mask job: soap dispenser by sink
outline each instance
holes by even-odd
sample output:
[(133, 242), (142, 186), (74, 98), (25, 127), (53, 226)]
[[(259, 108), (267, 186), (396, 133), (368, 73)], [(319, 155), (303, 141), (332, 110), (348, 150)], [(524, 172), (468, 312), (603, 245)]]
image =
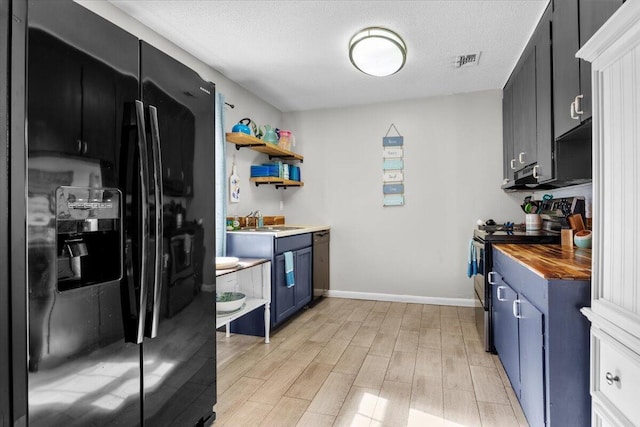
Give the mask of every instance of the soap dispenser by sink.
[(260, 210), (258, 210), (256, 214), (257, 222), (256, 226), (258, 227), (256, 228), (263, 228), (264, 226), (264, 220)]

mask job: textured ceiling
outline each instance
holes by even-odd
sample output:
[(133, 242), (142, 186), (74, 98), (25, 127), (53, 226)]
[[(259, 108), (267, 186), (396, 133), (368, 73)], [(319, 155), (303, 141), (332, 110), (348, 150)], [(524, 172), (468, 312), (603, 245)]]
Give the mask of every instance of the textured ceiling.
[[(293, 111), (348, 106), (501, 88), (504, 84), (549, 0), (346, 1), (268, 1), (108, 0), (114, 5), (258, 96), (283, 111)], [(347, 52), (348, 41), (358, 30), (369, 26), (384, 26), (400, 34), (407, 44), (408, 53), (405, 67), (395, 75), (388, 77), (373, 77), (362, 74), (351, 65)], [(455, 56), (482, 51), (478, 65), (456, 69)]]

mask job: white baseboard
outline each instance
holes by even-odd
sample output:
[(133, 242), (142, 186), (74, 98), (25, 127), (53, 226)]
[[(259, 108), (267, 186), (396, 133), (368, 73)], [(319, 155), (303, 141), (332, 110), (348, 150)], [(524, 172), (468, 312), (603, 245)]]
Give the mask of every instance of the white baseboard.
[(328, 290), (325, 295), (329, 297), (356, 299), (382, 301), (412, 303), (453, 306), (474, 307), (475, 303), (474, 299), (462, 298), (451, 298), (429, 297), (406, 295), (402, 295), (375, 293), (357, 292), (332, 290)]

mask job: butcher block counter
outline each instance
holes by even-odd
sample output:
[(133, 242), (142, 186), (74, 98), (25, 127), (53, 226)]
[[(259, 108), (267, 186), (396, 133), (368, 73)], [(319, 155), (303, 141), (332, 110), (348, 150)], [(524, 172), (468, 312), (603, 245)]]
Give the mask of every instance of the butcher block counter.
[(571, 249), (560, 246), (562, 245), (539, 244), (494, 244), (494, 248), (527, 268), (544, 279), (551, 280), (590, 280), (591, 276), (591, 249), (587, 249), (575, 248)]

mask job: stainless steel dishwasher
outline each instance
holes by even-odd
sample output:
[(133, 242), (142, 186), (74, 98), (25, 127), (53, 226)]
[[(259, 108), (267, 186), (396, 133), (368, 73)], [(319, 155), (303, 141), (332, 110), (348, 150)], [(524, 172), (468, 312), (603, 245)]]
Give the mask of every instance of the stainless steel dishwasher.
[(311, 305), (317, 303), (325, 294), (328, 291), (330, 282), (330, 230), (325, 230), (313, 233), (313, 299)]

